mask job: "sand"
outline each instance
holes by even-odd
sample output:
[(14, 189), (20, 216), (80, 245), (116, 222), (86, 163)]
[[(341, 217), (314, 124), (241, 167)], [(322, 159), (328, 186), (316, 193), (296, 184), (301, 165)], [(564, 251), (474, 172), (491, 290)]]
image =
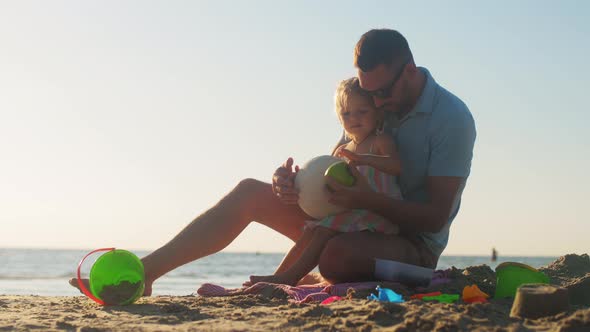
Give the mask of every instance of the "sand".
[[(0, 296), (0, 331), (60, 330), (79, 331), (183, 331), (204, 330), (227, 331), (311, 330), (376, 331), (530, 331), (590, 331), (590, 260), (588, 255), (566, 255), (541, 270), (551, 277), (551, 283), (574, 292), (570, 309), (557, 315), (535, 319), (509, 318), (512, 299), (495, 300), (482, 304), (441, 304), (413, 300), (400, 304), (374, 302), (365, 299), (369, 292), (355, 292), (352, 299), (336, 302), (327, 306), (312, 304), (293, 304), (283, 297), (268, 297), (261, 295), (242, 295), (230, 297), (162, 296), (141, 298), (135, 305), (102, 307), (84, 297)], [(489, 267), (484, 265), (462, 269), (452, 269), (453, 282), (428, 289), (452, 293), (460, 293), (464, 286), (475, 283), (488, 294), (493, 294), (495, 287), (495, 274)], [(398, 291), (407, 295), (413, 293), (412, 289), (400, 287)]]

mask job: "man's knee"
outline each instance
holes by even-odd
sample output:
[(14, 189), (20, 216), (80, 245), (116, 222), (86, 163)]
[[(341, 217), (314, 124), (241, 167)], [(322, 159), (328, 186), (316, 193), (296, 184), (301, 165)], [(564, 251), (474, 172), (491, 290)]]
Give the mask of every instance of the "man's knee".
[(331, 282), (337, 282), (341, 280), (343, 269), (343, 265), (347, 264), (346, 260), (348, 256), (346, 253), (347, 246), (344, 242), (345, 238), (345, 234), (341, 234), (333, 237), (327, 242), (320, 256), (318, 267), (321, 275), (327, 280)]
[(230, 197), (234, 199), (238, 199), (242, 201), (247, 200), (256, 200), (264, 191), (268, 189), (270, 185), (255, 179), (247, 178), (240, 181), (236, 186), (228, 195)]
[(234, 190), (234, 191), (243, 192), (251, 192), (256, 190), (262, 187), (269, 184), (267, 184), (255, 179), (251, 178), (245, 178), (247, 179), (242, 179), (236, 186)]
[(241, 214), (247, 213), (251, 218), (255, 214), (261, 203), (268, 202), (267, 195), (272, 192), (270, 184), (251, 178), (247, 178), (240, 181), (232, 191), (226, 196), (225, 200), (229, 203), (238, 208)]
[(361, 281), (366, 280), (372, 280), (373, 276), (373, 263), (361, 249), (354, 246), (355, 240), (355, 233), (344, 233), (332, 237), (327, 243), (320, 257), (318, 265), (321, 275), (327, 280), (333, 283)]

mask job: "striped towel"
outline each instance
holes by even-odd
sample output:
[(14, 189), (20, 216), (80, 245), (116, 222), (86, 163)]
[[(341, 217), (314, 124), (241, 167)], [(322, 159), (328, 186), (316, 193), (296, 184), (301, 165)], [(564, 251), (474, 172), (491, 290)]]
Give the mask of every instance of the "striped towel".
[(221, 286), (208, 283), (203, 284), (197, 291), (198, 295), (206, 297), (226, 296), (230, 296), (250, 294), (262, 294), (270, 297), (281, 298), (288, 298), (290, 302), (301, 303), (320, 302), (332, 296), (346, 296), (349, 289), (359, 290), (374, 289), (379, 285), (384, 283), (374, 281), (372, 282), (346, 283), (330, 285), (328, 284), (322, 284), (293, 286), (281, 284), (275, 284), (263, 282), (259, 282), (249, 287), (229, 289)]

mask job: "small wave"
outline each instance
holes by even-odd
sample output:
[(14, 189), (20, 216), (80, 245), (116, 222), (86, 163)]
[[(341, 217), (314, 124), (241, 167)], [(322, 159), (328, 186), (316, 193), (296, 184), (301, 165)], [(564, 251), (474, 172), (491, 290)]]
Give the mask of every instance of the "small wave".
[(176, 273), (172, 272), (173, 273), (169, 273), (169, 277), (180, 278), (202, 278), (207, 277), (202, 274), (203, 273), (187, 272), (180, 272)]
[(0, 275), (0, 280), (51, 280), (66, 279), (70, 278), (74, 276), (74, 274), (62, 274), (64, 275), (52, 276), (28, 275)]

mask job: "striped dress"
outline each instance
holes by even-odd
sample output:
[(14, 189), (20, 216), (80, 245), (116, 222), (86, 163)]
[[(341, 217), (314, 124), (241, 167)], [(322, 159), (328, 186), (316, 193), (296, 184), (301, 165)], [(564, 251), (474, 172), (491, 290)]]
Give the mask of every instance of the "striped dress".
[[(379, 215), (366, 210), (353, 209), (318, 220), (308, 221), (305, 226), (311, 228), (319, 226), (326, 227), (341, 232), (351, 232), (364, 231), (379, 232), (387, 234), (397, 234), (399, 230), (398, 226)], [(366, 177), (370, 186), (377, 192), (385, 193), (389, 196), (397, 199), (401, 199), (401, 194), (395, 177), (391, 175), (366, 165), (356, 166), (360, 173)]]

